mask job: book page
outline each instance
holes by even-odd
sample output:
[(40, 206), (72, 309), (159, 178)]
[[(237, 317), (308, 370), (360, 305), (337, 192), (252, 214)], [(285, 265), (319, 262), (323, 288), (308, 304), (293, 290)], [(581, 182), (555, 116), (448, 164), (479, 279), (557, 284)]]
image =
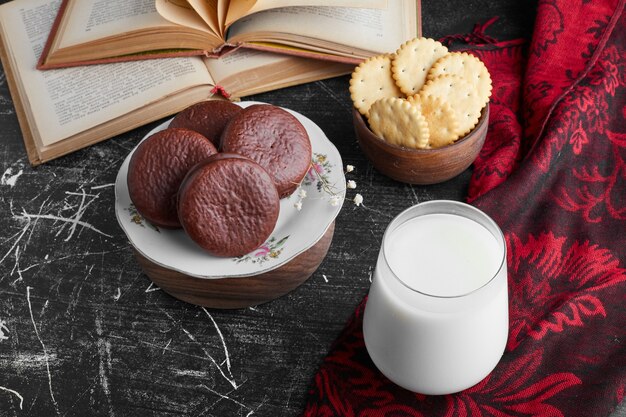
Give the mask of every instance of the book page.
[[(302, 38), (309, 38), (377, 52), (388, 52), (395, 51), (399, 45), (414, 35), (416, 29), (415, 0), (394, 0), (388, 2), (385, 9), (328, 7), (288, 7), (264, 11), (242, 19), (232, 25), (228, 33), (228, 39), (233, 42), (258, 40), (253, 35), (257, 33), (284, 34), (292, 34)], [(271, 41), (271, 39), (260, 39)]]
[(205, 64), (217, 84), (219, 84), (218, 80), (222, 80), (233, 74), (248, 71), (248, 70), (286, 61), (290, 59), (290, 57), (282, 55), (244, 49), (239, 49), (217, 59), (209, 59), (205, 60)]
[(211, 29), (215, 34), (221, 35), (222, 30), (221, 30), (218, 18), (218, 11), (217, 6), (218, 0), (187, 0), (189, 4), (196, 12), (206, 23)]
[(226, 22), (228, 11), (230, 7), (231, 0), (218, 0), (218, 19), (221, 30), (222, 37), (224, 37), (226, 32), (225, 25), (226, 27)]
[(321, 6), (344, 7), (369, 8), (381, 8), (386, 7), (388, 0), (231, 0), (226, 20), (226, 26), (228, 26), (244, 16), (266, 10), (285, 7), (298, 6)]
[(202, 18), (186, 0), (156, 0), (156, 9), (160, 16), (170, 22), (202, 31), (214, 33), (213, 32), (209, 24), (202, 19)]
[(176, 58), (157, 60), (140, 61), (43, 71), (37, 71), (35, 67), (61, 0), (20, 0), (3, 5), (0, 17), (8, 53), (12, 58), (18, 84), (21, 88), (25, 108), (34, 131), (38, 132), (43, 145), (49, 145), (92, 127), (122, 116), (131, 111), (157, 101), (163, 97), (193, 86), (213, 83), (201, 58)]
[(69, 0), (58, 46), (63, 48), (127, 32), (172, 25), (167, 20), (160, 16), (156, 9), (154, 0)]

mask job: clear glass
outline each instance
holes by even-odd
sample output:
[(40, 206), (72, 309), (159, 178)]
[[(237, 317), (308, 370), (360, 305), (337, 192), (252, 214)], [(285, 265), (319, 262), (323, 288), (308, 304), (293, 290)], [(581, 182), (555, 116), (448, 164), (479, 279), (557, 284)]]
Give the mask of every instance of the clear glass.
[[(435, 200), (416, 205), (399, 214), (390, 224), (385, 232), (364, 314), (363, 330), (366, 347), (374, 363), (385, 376), (405, 389), (428, 395), (440, 395), (458, 392), (477, 384), (493, 370), (503, 354), (508, 334), (508, 296), (505, 240), (499, 227), (489, 216), (472, 206), (455, 201)], [(424, 285), (441, 263), (418, 268), (409, 263), (417, 280), (407, 280), (407, 268), (400, 268), (392, 250), (396, 238), (403, 232), (401, 226), (409, 225), (413, 219), (432, 214), (460, 216), (481, 226), (480, 233), (487, 231), (495, 240), (488, 254), (494, 265), (490, 273), (472, 287), (465, 286), (456, 293), (448, 288), (435, 289)], [(443, 235), (442, 239), (452, 239), (452, 247), (465, 247), (472, 254), (476, 245), (470, 232), (469, 239), (457, 239), (453, 234)], [(429, 216), (417, 220), (426, 221), (437, 216)], [(465, 277), (451, 277), (453, 282)]]

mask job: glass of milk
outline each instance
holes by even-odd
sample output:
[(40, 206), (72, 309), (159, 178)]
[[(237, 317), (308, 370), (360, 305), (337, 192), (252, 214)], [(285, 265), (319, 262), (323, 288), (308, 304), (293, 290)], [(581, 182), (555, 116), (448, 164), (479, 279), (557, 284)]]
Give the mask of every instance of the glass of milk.
[(429, 395), (439, 395), (459, 392), (478, 383), (493, 370), (503, 354), (508, 334), (508, 304), (506, 246), (502, 232), (494, 221), (483, 212), (469, 205), (454, 201), (436, 200), (415, 205), (398, 215), (390, 224), (385, 232), (364, 314), (363, 330), (366, 347), (374, 363), (383, 374), (398, 385), (412, 391)]

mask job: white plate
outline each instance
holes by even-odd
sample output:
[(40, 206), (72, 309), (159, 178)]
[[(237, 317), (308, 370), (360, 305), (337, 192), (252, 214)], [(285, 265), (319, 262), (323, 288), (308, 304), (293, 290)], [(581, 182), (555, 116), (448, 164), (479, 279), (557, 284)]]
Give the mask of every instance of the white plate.
[[(131, 243), (142, 255), (158, 265), (192, 276), (202, 278), (243, 277), (260, 274), (276, 268), (286, 263), (318, 242), (339, 213), (345, 196), (345, 179), (341, 157), (338, 151), (317, 125), (299, 113), (285, 109), (296, 117), (307, 130), (312, 146), (312, 167), (300, 186), (307, 194), (302, 203), (302, 208), (299, 212), (293, 205), (299, 200), (297, 191), (289, 197), (281, 200), (279, 217), (275, 228), (267, 242), (259, 248), (245, 256), (236, 258), (223, 258), (213, 256), (204, 251), (191, 240), (183, 230), (171, 230), (154, 227), (138, 214), (131, 202), (127, 186), (127, 174), (129, 161), (134, 150), (127, 157), (121, 167), (116, 179), (115, 189), (116, 199), (116, 214), (118, 221)], [(342, 200), (335, 206), (330, 204), (330, 194), (322, 189), (322, 176)], [(167, 128), (171, 121), (166, 121), (151, 131), (146, 138), (156, 132)], [(263, 104), (255, 102), (235, 103), (243, 107), (255, 104)], [(312, 169), (317, 169), (319, 174), (314, 174)]]

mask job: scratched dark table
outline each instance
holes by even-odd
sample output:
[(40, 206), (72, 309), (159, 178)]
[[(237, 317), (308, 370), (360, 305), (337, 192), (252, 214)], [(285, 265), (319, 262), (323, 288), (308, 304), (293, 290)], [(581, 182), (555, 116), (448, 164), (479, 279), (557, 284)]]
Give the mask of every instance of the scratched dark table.
[[(345, 163), (357, 167), (352, 176), (365, 203), (357, 208), (347, 201), (336, 221), (336, 232), (328, 255), (315, 274), (298, 289), (275, 301), (244, 309), (226, 311), (201, 308), (174, 299), (151, 284), (134, 259), (128, 241), (115, 220), (113, 183), (123, 159), (155, 123), (33, 169), (28, 164), (4, 72), (0, 79), (0, 347), (0, 416), (154, 416), (298, 416), (303, 410), (307, 389), (321, 360), (358, 303), (367, 292), (383, 232), (390, 220), (407, 206), (434, 198), (464, 199), (471, 170), (444, 184), (433, 186), (412, 186), (394, 182), (377, 173), (361, 154), (353, 132), (347, 76), (250, 97), (299, 111), (317, 123), (339, 150)], [(529, 37), (533, 26), (534, 2), (524, 1), (453, 0), (448, 2), (423, 0), (423, 32), (429, 38), (471, 31), (473, 24), (500, 15), (488, 34), (502, 38)], [(613, 416), (626, 416), (624, 403)]]

